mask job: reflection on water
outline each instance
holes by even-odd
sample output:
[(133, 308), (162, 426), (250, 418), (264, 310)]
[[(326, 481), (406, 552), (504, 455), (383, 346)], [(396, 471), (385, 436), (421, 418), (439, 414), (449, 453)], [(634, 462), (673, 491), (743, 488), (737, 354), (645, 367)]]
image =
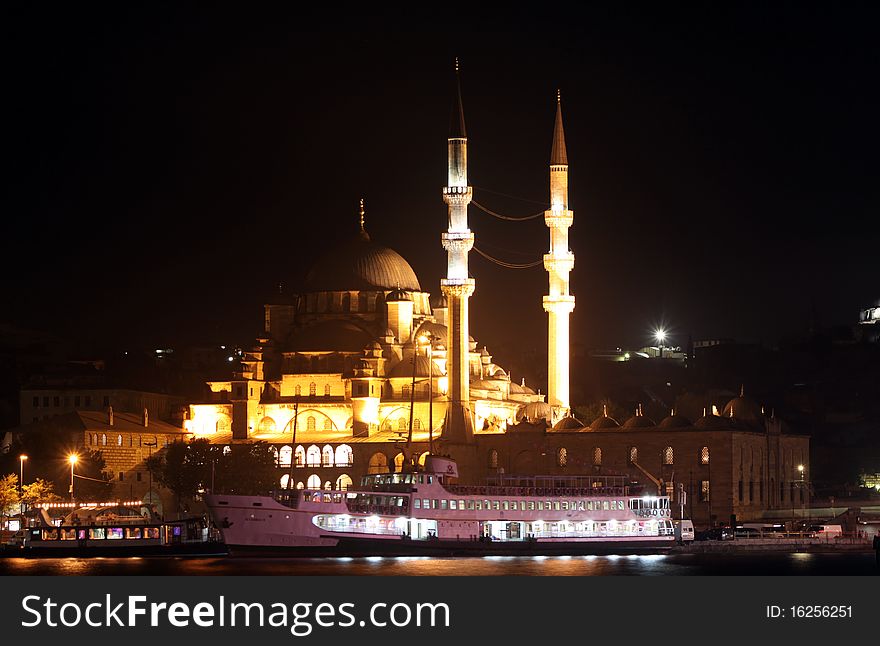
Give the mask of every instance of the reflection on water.
[(500, 575), (577, 576), (627, 575), (632, 576), (679, 575), (878, 575), (873, 554), (797, 554), (712, 555), (708, 554), (568, 556), (493, 556), (477, 558), (433, 557), (236, 558), (195, 558), (169, 557), (29, 559), (0, 558), (0, 575), (351, 575), (418, 576), (450, 576), (459, 575), (492, 576)]

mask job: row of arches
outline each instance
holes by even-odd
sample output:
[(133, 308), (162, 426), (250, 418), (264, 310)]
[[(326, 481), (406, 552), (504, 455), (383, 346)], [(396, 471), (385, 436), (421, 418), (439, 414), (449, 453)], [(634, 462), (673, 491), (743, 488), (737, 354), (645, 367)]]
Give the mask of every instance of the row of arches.
[[(567, 447), (559, 447), (556, 452), (556, 466), (563, 467), (567, 466), (570, 455)], [(661, 456), (663, 465), (674, 465), (675, 454), (673, 447), (667, 446), (662, 451)], [(487, 458), (489, 468), (494, 469), (499, 468), (499, 452), (495, 449), (491, 449), (488, 453)], [(590, 454), (593, 466), (601, 466), (603, 457), (601, 447), (593, 447)], [(709, 446), (702, 446), (699, 452), (699, 461), (701, 465), (709, 465)], [(633, 463), (638, 463), (639, 459), (639, 452), (638, 447), (632, 446), (629, 450), (629, 461)], [(526, 452), (521, 452), (520, 457)]]
[(276, 465), (282, 467), (290, 467), (292, 459), (299, 468), (303, 466), (314, 467), (349, 467), (353, 465), (353, 452), (350, 446), (345, 444), (339, 445), (335, 448), (329, 444), (320, 449), (317, 445), (312, 445), (306, 448), (299, 444), (294, 450), (289, 444), (278, 449), (273, 447), (275, 453)]
[[(398, 451), (389, 462), (389, 456), (381, 452), (374, 453), (369, 460), (367, 474), (377, 474), (393, 472), (396, 473), (402, 472), (407, 462), (407, 455), (402, 451)], [(426, 458), (431, 454), (427, 451), (420, 454), (413, 454), (410, 458), (411, 461), (415, 461), (419, 466), (424, 466)]]
[[(322, 430), (326, 431), (339, 430), (331, 417), (321, 411), (310, 409), (298, 413), (297, 418), (297, 424), (299, 429), (303, 429), (303, 423), (305, 431), (317, 431), (320, 424)], [(277, 424), (274, 418), (270, 416), (265, 416), (258, 424), (257, 430), (262, 433), (273, 433), (277, 432)], [(285, 433), (292, 432), (294, 423), (294, 419), (292, 417), (281, 431)]]
[[(122, 434), (117, 434), (115, 441), (111, 434), (109, 442), (111, 446), (123, 447), (124, 446), (131, 447), (138, 446), (136, 447), (151, 446), (156, 449), (159, 445), (158, 437), (154, 436), (148, 436), (145, 444), (143, 435), (137, 435), (137, 443), (134, 442), (135, 434), (127, 434), (127, 442)], [(90, 446), (108, 446), (108, 435), (105, 433), (90, 433), (88, 436)], [(168, 446), (169, 442), (167, 437), (163, 439), (163, 446)]]

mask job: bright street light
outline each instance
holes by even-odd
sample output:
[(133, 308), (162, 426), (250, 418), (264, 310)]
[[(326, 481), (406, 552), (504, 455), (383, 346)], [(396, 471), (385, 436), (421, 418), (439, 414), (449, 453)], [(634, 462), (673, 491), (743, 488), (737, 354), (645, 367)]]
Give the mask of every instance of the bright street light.
[(74, 501), (74, 468), (78, 461), (78, 454), (72, 454), (67, 457), (71, 467), (71, 475), (69, 492), (72, 504)]

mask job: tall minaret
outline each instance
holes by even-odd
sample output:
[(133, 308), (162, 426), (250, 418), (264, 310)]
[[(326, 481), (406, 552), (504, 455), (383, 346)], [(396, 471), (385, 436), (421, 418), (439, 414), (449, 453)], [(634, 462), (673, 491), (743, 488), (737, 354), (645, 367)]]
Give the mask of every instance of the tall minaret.
[(461, 95), (458, 59), (455, 60), (456, 85), (448, 141), (448, 184), (443, 189), (443, 198), (448, 206), (448, 230), (442, 234), (442, 244), (448, 255), (447, 277), (441, 280), (441, 289), (448, 302), (448, 352), (447, 356), (448, 404), (443, 433), (444, 439), (456, 443), (473, 441), (473, 419), (469, 406), (469, 298), (475, 290), (475, 281), (469, 277), (468, 264), (468, 254), (474, 243), (474, 234), (468, 229), (467, 206), (472, 198), (472, 188), (468, 186), (467, 173), (467, 140)]
[(573, 222), (573, 212), (568, 209), (568, 163), (563, 128), (560, 94), (557, 90), (557, 108), (550, 163), (550, 210), (545, 211), (545, 222), (550, 230), (550, 252), (544, 255), (544, 266), (549, 275), (549, 295), (543, 297), (543, 308), (549, 314), (548, 337), (548, 402), (553, 408), (553, 422), (569, 414), (570, 409), (569, 378), (569, 314), (574, 310), (575, 298), (569, 292), (569, 274), (574, 265), (574, 256), (569, 249), (568, 230)]

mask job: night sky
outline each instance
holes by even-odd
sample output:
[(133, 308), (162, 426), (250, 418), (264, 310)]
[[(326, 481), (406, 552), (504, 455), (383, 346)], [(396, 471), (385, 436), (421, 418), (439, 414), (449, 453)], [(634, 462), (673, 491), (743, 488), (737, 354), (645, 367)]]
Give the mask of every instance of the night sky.
[[(425, 291), (436, 292), (446, 265), (439, 234), (446, 227), (445, 176), (453, 58), (459, 55), (469, 142), (469, 173), (476, 200), (507, 215), (522, 216), (542, 210), (548, 194), (548, 167), (557, 86), (562, 92), (571, 181), (574, 314), (572, 338), (588, 347), (641, 346), (654, 326), (663, 321), (677, 343), (720, 336), (767, 343), (806, 334), (814, 314), (819, 325), (853, 324), (860, 309), (880, 299), (878, 215), (880, 211), (880, 76), (875, 15), (856, 9), (790, 7), (705, 14), (627, 12), (572, 16), (527, 32), (419, 32), (374, 21), (333, 24), (265, 11), (141, 7), (9, 10), (5, 79), (7, 181), (0, 323), (54, 333), (89, 348), (170, 347), (187, 343), (249, 343), (262, 326), (262, 302), (281, 283), (293, 292), (318, 254), (357, 231), (357, 199), (366, 198), (368, 230), (375, 241), (392, 247), (411, 262)], [(501, 269), (472, 253), (472, 333), (487, 344), (544, 347), (546, 271)], [(543, 220), (500, 223), (471, 206), (469, 219), (480, 249), (511, 262), (536, 261), (549, 245)], [(461, 14), (457, 19), (468, 29), (500, 27), (490, 16)], [(303, 26), (325, 27), (326, 33), (301, 34)]]

